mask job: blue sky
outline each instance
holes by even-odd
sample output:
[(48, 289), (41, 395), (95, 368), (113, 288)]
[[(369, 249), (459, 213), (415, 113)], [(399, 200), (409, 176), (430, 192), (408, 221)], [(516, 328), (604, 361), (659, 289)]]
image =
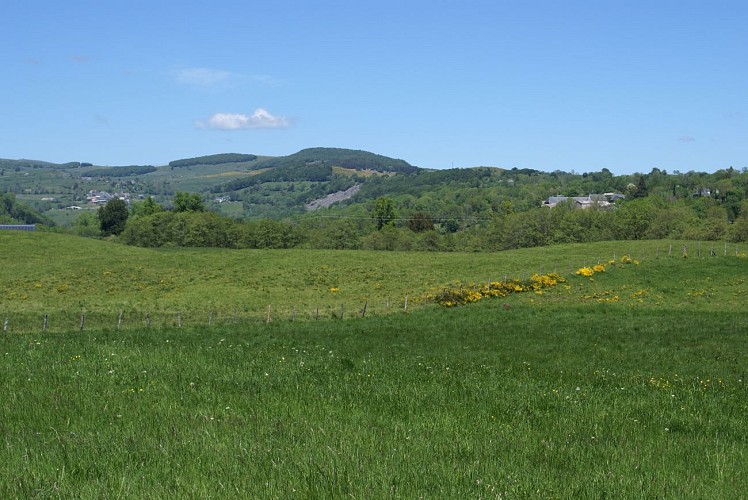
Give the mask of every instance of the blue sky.
[(0, 9), (0, 157), (63, 161), (81, 161), (104, 165), (163, 164), (175, 159), (225, 152), (283, 155), (318, 146), (360, 149), (398, 158), (428, 169), (483, 165), (583, 172), (607, 168), (616, 173), (648, 172), (652, 169), (710, 171), (748, 166), (748, 2), (715, 0), (479, 1), (212, 1), (131, 0), (65, 1), (9, 0)]

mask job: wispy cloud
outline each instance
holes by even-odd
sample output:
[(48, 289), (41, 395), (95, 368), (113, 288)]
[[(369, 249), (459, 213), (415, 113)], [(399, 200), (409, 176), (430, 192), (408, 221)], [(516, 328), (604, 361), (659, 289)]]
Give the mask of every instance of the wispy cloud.
[(680, 142), (687, 143), (695, 142), (696, 140), (694, 137), (686, 135), (681, 135), (683, 136), (680, 136), (676, 139)]
[(94, 122), (101, 125), (107, 126), (111, 125), (108, 117), (103, 115), (98, 114), (94, 114), (92, 118), (93, 118)]
[(188, 85), (203, 87), (211, 87), (220, 84), (225, 84), (231, 79), (232, 73), (228, 71), (209, 68), (185, 68), (174, 72), (177, 82)]
[(77, 54), (78, 55), (71, 55), (70, 59), (73, 63), (80, 64), (86, 64), (90, 62), (90, 57), (85, 55)]
[(288, 128), (292, 126), (292, 120), (286, 117), (274, 115), (263, 108), (258, 108), (250, 115), (239, 113), (216, 113), (211, 116), (205, 121), (198, 121), (196, 124), (197, 128), (203, 129), (226, 130), (259, 129), (275, 129)]
[(745, 117), (744, 116), (743, 112), (739, 111), (734, 111), (726, 113), (726, 117), (729, 119), (734, 120), (741, 120)]

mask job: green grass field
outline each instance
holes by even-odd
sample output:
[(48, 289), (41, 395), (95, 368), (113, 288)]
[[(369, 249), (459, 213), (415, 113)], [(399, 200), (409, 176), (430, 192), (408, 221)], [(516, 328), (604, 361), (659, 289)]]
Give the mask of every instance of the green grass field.
[[(269, 306), (273, 320), (323, 318), (358, 315), (366, 304), (367, 316), (403, 311), (406, 297), (411, 311), (429, 301), (427, 294), (461, 283), (527, 278), (534, 273), (556, 272), (569, 277), (577, 268), (628, 255), (641, 261), (643, 268), (655, 273), (681, 261), (683, 242), (612, 242), (584, 245), (567, 245), (508, 252), (482, 254), (303, 250), (144, 249), (59, 234), (0, 232), (0, 248), (5, 264), (0, 271), (0, 322), (8, 317), (10, 330), (19, 333), (41, 331), (45, 314), (48, 318), (47, 332), (59, 332), (77, 328), (83, 313), (85, 326), (96, 329), (144, 327), (147, 315), (153, 328), (176, 326), (180, 319), (183, 326), (266, 321)], [(718, 294), (723, 290), (707, 290), (698, 283), (674, 285), (671, 303), (698, 300), (688, 292)], [(736, 248), (718, 248), (717, 257), (694, 259), (697, 243), (689, 242), (691, 260), (719, 267), (721, 262), (734, 263)], [(701, 255), (709, 255), (704, 243)], [(666, 257), (672, 246), (672, 257)]]
[[(0, 346), (4, 366), (0, 421), (2, 436), (0, 496), (6, 497), (337, 497), (394, 498), (657, 497), (740, 498), (748, 489), (745, 468), (748, 440), (745, 424), (748, 315), (744, 313), (748, 259), (731, 252), (697, 258), (690, 242), (688, 260), (681, 257), (682, 242), (617, 242), (489, 254), (398, 254), (369, 252), (146, 250), (50, 234), (0, 236), (3, 253), (1, 314), (32, 318), (45, 310), (114, 313), (125, 304), (134, 311), (151, 301), (165, 310), (178, 305), (187, 310), (232, 310), (235, 304), (250, 304), (240, 323), (196, 321), (180, 329), (164, 324), (117, 329), (88, 324), (82, 333), (76, 324), (66, 332), (12, 323)], [(569, 281), (539, 293), (523, 293), (454, 308), (419, 303), (402, 314), (403, 294), (417, 296), (441, 286), (555, 269), (564, 273)], [(342, 301), (351, 311), (365, 300), (377, 305), (390, 296), (392, 310), (331, 320)], [(565, 268), (609, 261), (616, 253), (617, 262), (591, 277), (568, 275)], [(316, 305), (331, 313), (314, 322), (307, 310)], [(292, 322), (282, 299), (299, 305), (297, 320)], [(268, 324), (263, 316), (268, 303), (274, 303), (274, 320)], [(620, 264), (624, 252), (640, 263)], [(113, 292), (91, 286), (102, 280)]]

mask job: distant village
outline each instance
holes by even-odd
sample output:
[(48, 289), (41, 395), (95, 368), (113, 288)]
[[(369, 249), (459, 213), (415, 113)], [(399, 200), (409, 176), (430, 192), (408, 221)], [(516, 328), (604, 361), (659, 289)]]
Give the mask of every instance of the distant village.
[[(104, 205), (113, 199), (119, 199), (125, 201), (129, 206), (133, 197), (129, 192), (120, 192), (110, 193), (106, 191), (102, 191), (90, 190), (87, 194), (86, 199), (89, 206), (100, 206)], [(83, 207), (76, 205), (72, 205), (64, 208), (71, 210), (81, 210)], [(142, 199), (144, 195), (138, 195), (137, 198)]]

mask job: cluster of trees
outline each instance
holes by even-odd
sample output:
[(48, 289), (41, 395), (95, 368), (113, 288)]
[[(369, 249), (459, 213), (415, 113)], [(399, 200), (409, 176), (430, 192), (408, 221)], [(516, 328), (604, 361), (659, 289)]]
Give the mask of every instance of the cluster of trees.
[(323, 163), (317, 163), (310, 165), (286, 165), (266, 170), (256, 175), (240, 178), (224, 184), (215, 187), (210, 190), (213, 192), (224, 192), (235, 191), (264, 183), (309, 181), (310, 182), (322, 182), (329, 181), (333, 174), (332, 167)]
[(46, 217), (32, 208), (24, 204), (17, 201), (14, 193), (0, 193), (0, 224), (37, 224), (52, 225), (52, 222)]
[[(625, 202), (613, 210), (600, 208), (578, 209), (570, 203), (562, 203), (551, 209), (540, 207), (520, 212), (511, 211), (511, 207), (486, 219), (461, 220), (432, 218), (428, 213), (398, 208), (391, 198), (379, 198), (356, 215), (342, 215), (338, 217), (304, 217), (293, 222), (268, 219), (245, 221), (233, 220), (205, 210), (196, 194), (179, 193), (172, 210), (166, 210), (151, 199), (134, 204), (120, 234), (120, 240), (128, 244), (149, 247), (180, 246), (242, 248), (308, 248), (442, 251), (493, 251), (568, 243), (575, 243), (608, 240), (653, 239), (672, 239), (748, 241), (748, 206), (741, 206), (741, 215), (730, 224), (726, 216), (726, 209), (713, 199), (703, 198), (692, 204), (668, 202), (660, 198), (650, 196)], [(99, 216), (102, 232), (106, 230), (103, 207)]]

